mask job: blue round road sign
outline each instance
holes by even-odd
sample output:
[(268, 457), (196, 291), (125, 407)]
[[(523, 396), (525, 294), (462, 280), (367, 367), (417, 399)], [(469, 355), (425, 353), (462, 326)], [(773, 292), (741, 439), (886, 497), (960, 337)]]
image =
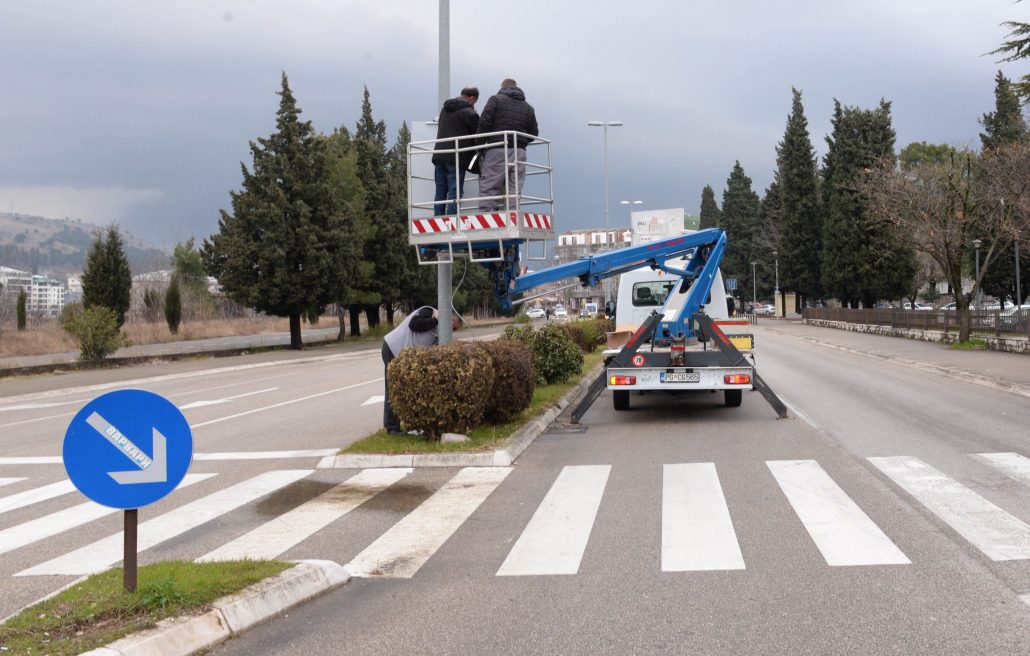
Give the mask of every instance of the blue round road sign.
[(69, 477), (78, 490), (97, 503), (114, 508), (129, 509), (145, 506), (163, 498), (180, 483), (190, 466), (193, 454), (193, 440), (188, 422), (176, 406), (159, 395), (144, 390), (120, 390), (102, 395), (89, 403), (78, 412), (67, 429), (63, 446), (63, 462)]

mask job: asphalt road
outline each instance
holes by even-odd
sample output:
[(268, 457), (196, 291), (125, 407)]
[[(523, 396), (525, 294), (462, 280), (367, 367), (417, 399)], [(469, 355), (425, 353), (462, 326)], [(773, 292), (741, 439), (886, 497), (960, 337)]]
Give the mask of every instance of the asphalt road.
[[(143, 553), (141, 560), (201, 557), (258, 529), (265, 545), (282, 540), (282, 558), (331, 558), (363, 576), (213, 651), (222, 654), (668, 653), (729, 654), (1027, 653), (1030, 607), (1019, 598), (1030, 590), (1030, 484), (998, 467), (1022, 467), (1020, 459), (974, 454), (1029, 454), (1030, 403), (1027, 398), (836, 350), (758, 327), (758, 364), (763, 376), (793, 407), (795, 417), (780, 421), (757, 393), (747, 395), (741, 408), (725, 408), (719, 394), (632, 397), (633, 410), (618, 414), (604, 394), (577, 428), (556, 424), (527, 450), (514, 467), (481, 470), (427, 469), (388, 474), (370, 470), (312, 470), (319, 456), (195, 461), (191, 474), (213, 473), (141, 513), (166, 539)], [(298, 355), (268, 354), (239, 360), (252, 368), (191, 377), (194, 369), (225, 369), (223, 359), (145, 369), (146, 375), (181, 375), (144, 384), (181, 404), (209, 402), (186, 410), (201, 453), (332, 449), (377, 427), (382, 404), (362, 405), (381, 392), (379, 352), (364, 348), (301, 354), (306, 362), (284, 363)], [(72, 552), (119, 530), (120, 518), (113, 514), (4, 553), (0, 561), (0, 615), (74, 578), (90, 559), (113, 560), (103, 549)], [(0, 458), (57, 455), (66, 418), (44, 417), (72, 412), (97, 390), (67, 393), (32, 379), (4, 388), (0, 406)], [(63, 478), (60, 466), (0, 460), (0, 478), (27, 477), (0, 488), (0, 552), (17, 537), (19, 527), (83, 503), (70, 494), (4, 512), (5, 498)], [(204, 508), (232, 506), (225, 496), (239, 504), (207, 521), (186, 518), (192, 501)], [(291, 508), (319, 508), (325, 525), (305, 529)], [(293, 541), (266, 527), (286, 523)], [(61, 406), (12, 410), (14, 406), (66, 402)], [(68, 380), (78, 386), (116, 381)], [(343, 515), (342, 505), (364, 501)]]

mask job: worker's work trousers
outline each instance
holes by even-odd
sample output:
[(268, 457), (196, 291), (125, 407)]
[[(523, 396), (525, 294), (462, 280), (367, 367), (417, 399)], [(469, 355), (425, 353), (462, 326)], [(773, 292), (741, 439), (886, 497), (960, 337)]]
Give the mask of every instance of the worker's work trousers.
[[(504, 198), (482, 200), (479, 209), (492, 212), (497, 210), (499, 206), (515, 209), (514, 197), (520, 196), (525, 182), (526, 160), (526, 152), (524, 148), (508, 148), (507, 166), (504, 146), (486, 149), (481, 166), (479, 196), (484, 197), (508, 195), (508, 202), (504, 203)], [(507, 178), (507, 189), (504, 184)], [(507, 167), (507, 177), (504, 174)]]
[[(400, 432), (401, 428), (399, 420), (393, 412), (390, 402), (388, 378), (388, 373), (384, 373), (384, 414), (383, 427), (389, 432)], [(388, 345), (384, 341), (382, 349), (382, 357), (384, 364), (384, 371), (388, 369), (389, 363), (394, 359), (394, 355)]]

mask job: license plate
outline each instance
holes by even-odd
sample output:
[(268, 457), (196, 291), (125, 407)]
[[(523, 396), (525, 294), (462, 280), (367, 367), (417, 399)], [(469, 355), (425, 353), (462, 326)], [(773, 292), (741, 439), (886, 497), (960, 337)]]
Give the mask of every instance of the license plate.
[(695, 383), (700, 381), (700, 373), (696, 372), (674, 373), (669, 373), (663, 372), (661, 375), (661, 382), (666, 383)]

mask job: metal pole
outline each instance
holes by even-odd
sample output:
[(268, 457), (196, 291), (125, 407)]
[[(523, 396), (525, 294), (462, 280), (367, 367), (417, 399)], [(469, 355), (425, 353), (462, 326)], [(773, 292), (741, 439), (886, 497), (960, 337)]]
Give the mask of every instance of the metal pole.
[(756, 267), (756, 262), (752, 261), (752, 265), (753, 273), (752, 277), (753, 281), (753, 308), (757, 303), (757, 290)]
[[(975, 273), (975, 283), (978, 283), (980, 275), (979, 273), (980, 269), (980, 251), (979, 244), (977, 244), (975, 250), (975, 260), (976, 264)], [(977, 293), (974, 299), (975, 308), (979, 311), (979, 304), (980, 290), (977, 286)]]
[(137, 539), (138, 509), (126, 509), (124, 513), (123, 538), (123, 585), (126, 592), (135, 592), (137, 587)]
[(603, 127), (603, 137), (604, 151), (603, 155), (604, 165), (604, 183), (605, 205), (605, 227), (606, 231), (605, 238), (605, 245), (608, 246), (609, 232), (609, 206), (608, 183), (607, 148), (607, 134), (608, 126), (606, 121)]
[(776, 251), (774, 251), (775, 269), (775, 289), (774, 293), (775, 297), (774, 302), (774, 308), (778, 305), (783, 305), (780, 302), (780, 292), (778, 284), (778, 255)]
[[(439, 11), (438, 100), (437, 107), (440, 108), (449, 96), (450, 81), (449, 44), (449, 0), (439, 0)], [(452, 342), (452, 328), (451, 324), (452, 308), (452, 289), (453, 271), (451, 263), (438, 265), (438, 311), (439, 315), (438, 332), (439, 343), (443, 345)]]
[(1017, 314), (1019, 314), (1019, 309), (1022, 303), (1020, 272), (1019, 240), (1022, 234), (1018, 233), (1014, 242), (1015, 254), (1016, 293), (1015, 305), (1017, 308)]

